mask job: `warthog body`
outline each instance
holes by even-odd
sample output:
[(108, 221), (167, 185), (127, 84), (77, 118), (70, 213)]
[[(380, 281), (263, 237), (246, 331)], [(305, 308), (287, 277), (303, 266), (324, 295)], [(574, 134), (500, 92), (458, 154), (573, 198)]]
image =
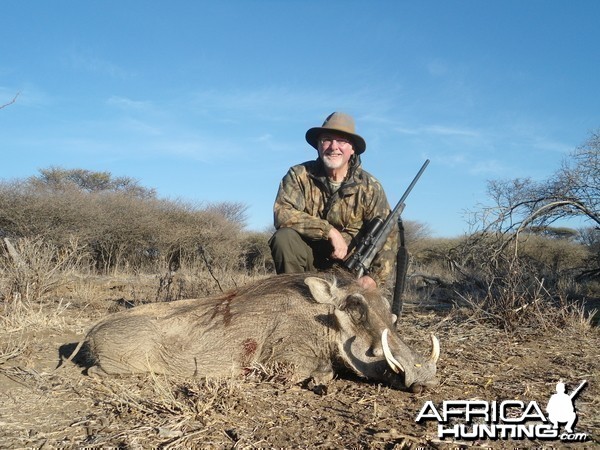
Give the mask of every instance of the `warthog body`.
[[(385, 382), (395, 387), (435, 385), (436, 361), (440, 351), (435, 338), (433, 355), (427, 360), (414, 353), (403, 343), (395, 329), (394, 318), (390, 312), (389, 303), (376, 291), (364, 291), (351, 281), (338, 281), (325, 275), (277, 275), (222, 295), (205, 298), (142, 305), (108, 316), (91, 328), (84, 340), (91, 366), (88, 370), (89, 375), (104, 375), (149, 372), (201, 377), (237, 377), (253, 366), (275, 363), (289, 364), (299, 381), (311, 377), (318, 383), (328, 382), (333, 376), (335, 367), (342, 363), (364, 377)], [(388, 334), (389, 338), (382, 342), (382, 334)]]

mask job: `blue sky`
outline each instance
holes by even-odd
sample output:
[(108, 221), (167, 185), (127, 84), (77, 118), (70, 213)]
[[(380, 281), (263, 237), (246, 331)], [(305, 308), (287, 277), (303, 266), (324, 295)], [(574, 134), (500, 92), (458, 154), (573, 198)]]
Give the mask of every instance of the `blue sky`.
[(382, 182), (391, 204), (397, 201), (426, 157), (432, 162), (409, 198), (403, 218), (428, 224), (436, 236), (457, 236), (469, 230), (464, 211), (489, 202), (486, 196), (486, 180), (525, 177), (541, 180), (550, 177), (565, 156), (600, 126), (600, 25), (600, 1), (462, 1), (150, 1), (40, 1), (3, 0), (0, 30), (0, 104), (8, 103), (19, 92), (16, 102), (0, 111), (0, 179), (26, 178), (49, 166), (107, 171), (117, 176), (129, 176), (158, 191), (159, 196), (197, 202), (241, 202), (248, 205), (248, 229), (263, 230), (272, 225), (272, 205), (280, 179), (290, 166), (316, 157), (316, 152), (304, 140), (304, 132), (335, 110), (351, 113), (368, 145), (362, 165)]

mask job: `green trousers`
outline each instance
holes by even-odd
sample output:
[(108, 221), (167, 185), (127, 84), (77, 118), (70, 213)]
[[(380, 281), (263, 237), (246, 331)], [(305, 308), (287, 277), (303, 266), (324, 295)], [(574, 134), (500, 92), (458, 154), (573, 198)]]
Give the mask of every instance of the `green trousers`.
[(333, 261), (329, 259), (332, 249), (331, 244), (326, 240), (313, 241), (305, 239), (296, 231), (291, 228), (284, 227), (277, 230), (269, 241), (269, 245), (277, 274), (286, 273), (293, 273), (312, 272), (329, 269), (333, 266)]

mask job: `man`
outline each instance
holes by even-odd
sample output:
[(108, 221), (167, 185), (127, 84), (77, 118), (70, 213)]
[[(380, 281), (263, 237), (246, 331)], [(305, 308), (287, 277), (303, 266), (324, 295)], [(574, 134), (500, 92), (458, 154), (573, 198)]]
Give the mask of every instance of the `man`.
[[(546, 409), (548, 413), (548, 418), (553, 425), (553, 429), (558, 429), (559, 422), (566, 423), (565, 430), (568, 433), (573, 433), (573, 426), (577, 419), (573, 402), (573, 398), (579, 389), (579, 388), (570, 395), (566, 394), (565, 389), (565, 384), (559, 381), (556, 385), (556, 394), (553, 394), (549, 400)], [(579, 387), (581, 388), (585, 382)]]
[[(274, 206), (274, 223), (277, 230), (269, 242), (277, 273), (294, 273), (328, 269), (336, 262), (343, 262), (356, 246), (359, 234), (370, 221), (377, 216), (384, 218), (389, 214), (390, 208), (381, 184), (371, 175), (362, 169), (360, 156), (366, 149), (366, 141), (355, 132), (355, 124), (352, 117), (343, 113), (335, 112), (328, 116), (322, 126), (309, 129), (306, 133), (306, 141), (318, 151), (318, 159), (291, 167), (280, 184)], [(365, 288), (371, 288), (385, 283), (393, 268), (397, 248), (398, 234), (396, 225), (382, 249), (375, 258), (368, 273), (357, 280)]]

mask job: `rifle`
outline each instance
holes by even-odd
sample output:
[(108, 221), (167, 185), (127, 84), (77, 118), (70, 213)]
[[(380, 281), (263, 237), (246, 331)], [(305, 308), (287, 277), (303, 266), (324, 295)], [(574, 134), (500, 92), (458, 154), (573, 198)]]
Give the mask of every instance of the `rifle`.
[[(368, 225), (364, 236), (359, 242), (355, 250), (351, 256), (344, 261), (344, 267), (349, 270), (356, 272), (359, 279), (369, 270), (373, 260), (377, 254), (383, 247), (393, 227), (396, 216), (400, 222), (400, 216), (405, 206), (404, 202), (431, 160), (427, 159), (394, 208), (384, 221), (379, 217), (374, 218)], [(402, 249), (406, 250), (402, 245), (399, 249), (399, 256)], [(404, 280), (396, 280), (396, 285), (401, 281), (402, 285)], [(393, 313), (398, 314), (393, 307)], [(406, 266), (403, 269), (405, 275)], [(400, 263), (400, 256), (397, 261)]]
[(579, 385), (577, 389), (576, 389), (570, 394), (569, 395), (570, 399), (573, 399), (579, 392), (584, 386), (587, 382), (587, 380), (583, 380), (583, 382)]

